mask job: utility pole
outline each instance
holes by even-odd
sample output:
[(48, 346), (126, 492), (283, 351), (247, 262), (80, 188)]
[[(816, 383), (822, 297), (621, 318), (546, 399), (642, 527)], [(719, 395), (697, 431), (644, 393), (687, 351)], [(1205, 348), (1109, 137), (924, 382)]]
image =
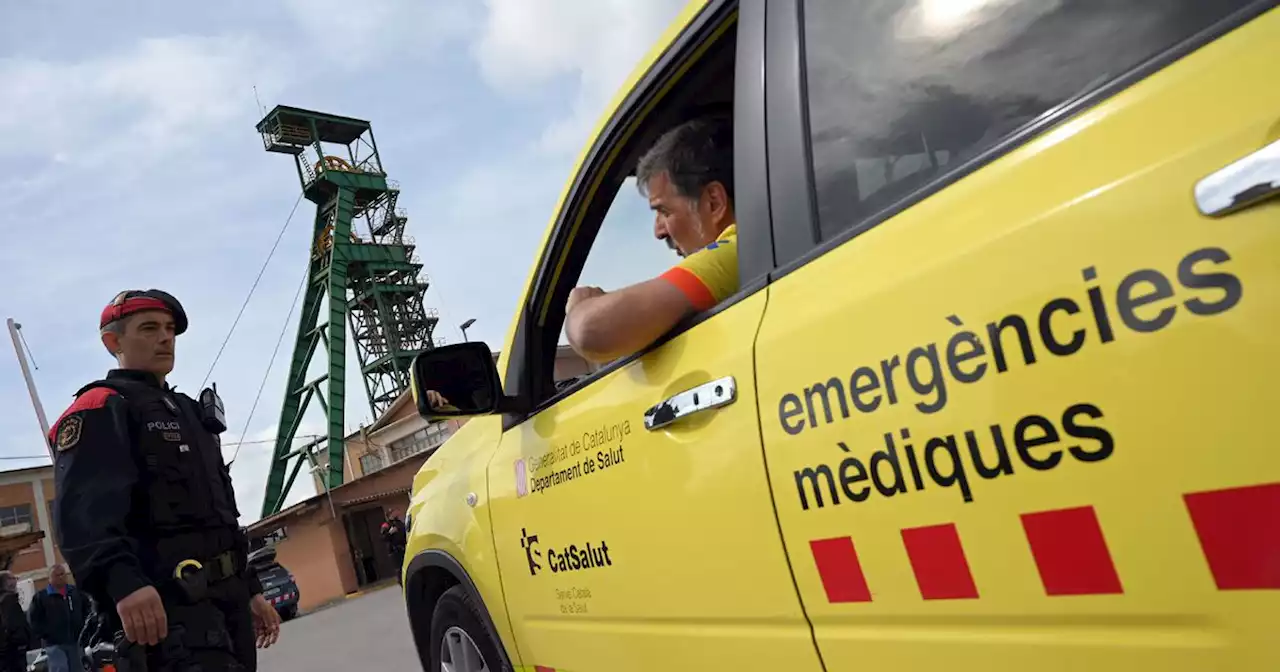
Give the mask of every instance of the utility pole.
[(19, 333), (21, 326), (11, 318), (7, 318), (7, 324), (24, 379), (26, 383), (33, 406), (42, 431), (42, 437), (51, 460), (54, 460), (54, 453), (48, 437), (50, 428), (33, 379)]
[[(7, 324), (16, 353), (42, 433), (42, 440), (50, 457), (51, 462), (55, 462), (53, 445), (49, 438), (50, 428), (30, 370), (19, 332), (21, 325), (8, 317)], [(36, 520), (41, 530), (51, 530), (50, 522), (51, 514), (48, 505), (48, 498), (44, 492), (42, 479), (36, 479), (32, 485), (36, 500)], [(55, 557), (51, 535), (45, 534), (42, 543), (45, 565), (52, 567)]]

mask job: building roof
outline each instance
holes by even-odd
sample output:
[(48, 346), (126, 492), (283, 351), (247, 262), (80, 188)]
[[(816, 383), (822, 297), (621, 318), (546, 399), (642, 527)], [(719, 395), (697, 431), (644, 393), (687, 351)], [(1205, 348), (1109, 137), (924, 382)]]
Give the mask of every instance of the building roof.
[(411, 390), (407, 390), (399, 396), (386, 411), (369, 426), (365, 429), (371, 433), (391, 423), (393, 418), (403, 409), (407, 406), (412, 404), (413, 395)]
[(248, 525), (249, 530), (257, 530), (271, 527), (283, 520), (296, 515), (309, 512), (320, 506), (324, 506), (326, 497), (335, 498), (335, 506), (346, 506), (367, 501), (373, 501), (387, 495), (409, 492), (409, 488), (393, 488), (385, 489), (376, 495), (342, 499), (340, 496), (345, 489), (367, 479), (383, 476), (416, 460), (419, 466), (429, 456), (426, 451), (412, 454), (379, 470), (344, 483), (325, 492), (321, 492), (309, 498)]
[(30, 531), (8, 536), (0, 537), (0, 564), (6, 570), (12, 563), (13, 557), (22, 550), (42, 540), (45, 536), (44, 531)]
[(0, 474), (7, 475), (17, 475), (26, 472), (32, 472), (52, 470), (53, 466), (52, 464), (46, 464), (37, 466), (23, 467), (12, 469), (0, 470)]

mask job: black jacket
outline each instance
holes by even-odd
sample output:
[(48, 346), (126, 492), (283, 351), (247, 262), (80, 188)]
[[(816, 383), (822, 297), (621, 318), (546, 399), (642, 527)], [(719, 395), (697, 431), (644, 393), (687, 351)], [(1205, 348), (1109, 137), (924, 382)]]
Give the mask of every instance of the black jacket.
[(228, 550), (236, 556), (236, 570), (255, 595), (262, 588), (247, 563), (248, 540), (240, 526), (230, 476), (222, 455), (219, 438), (203, 426), (196, 401), (159, 383), (153, 375), (140, 371), (112, 370), (106, 379), (86, 386), (54, 426), (49, 436), (56, 449), (56, 496), (53, 515), (59, 544), (78, 585), (98, 602), (104, 613), (114, 612), (114, 603), (148, 584), (160, 588), (171, 578), (174, 567), (187, 558), (205, 563)]
[(406, 536), (403, 522), (394, 517), (388, 521), (387, 526), (382, 532), (383, 539), (388, 545), (392, 552), (402, 551), (406, 545)]
[(19, 670), (25, 670), (25, 654), (31, 647), (33, 638), (31, 630), (17, 594), (11, 592), (0, 595), (0, 669), (11, 662), (15, 665), (20, 659), (23, 665)]
[(77, 643), (91, 608), (83, 592), (73, 586), (68, 586), (66, 597), (59, 592), (46, 589), (35, 593), (28, 611), (28, 617), (33, 634), (44, 646), (73, 645)]

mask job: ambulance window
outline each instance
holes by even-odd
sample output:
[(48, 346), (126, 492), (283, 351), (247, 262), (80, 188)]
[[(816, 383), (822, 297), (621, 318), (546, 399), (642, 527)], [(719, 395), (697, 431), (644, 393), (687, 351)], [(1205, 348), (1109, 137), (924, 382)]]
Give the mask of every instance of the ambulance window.
[(1248, 0), (1061, 0), (1052, 3), (1025, 0), (810, 0), (804, 3), (803, 27), (809, 128), (820, 235), (825, 240), (847, 229), (868, 226), (898, 208), (909, 196), (987, 150), (1058, 105), (1098, 87), (1249, 4)]
[[(655, 236), (655, 218), (646, 196), (637, 187), (635, 172), (640, 158), (664, 132), (693, 119), (723, 119), (732, 124), (735, 102), (737, 35), (736, 13), (733, 3), (722, 3), (672, 55), (649, 79), (628, 96), (632, 100), (617, 111), (617, 125), (602, 138), (594, 159), (582, 167), (581, 181), (566, 201), (572, 205), (564, 211), (541, 265), (542, 280), (530, 298), (537, 321), (530, 324), (527, 349), (530, 364), (517, 360), (511, 367), (527, 367), (531, 397), (546, 405), (587, 385), (597, 377), (632, 360), (639, 352), (568, 374), (565, 304), (573, 287), (594, 286), (609, 292), (658, 276), (681, 261), (676, 250)], [(672, 328), (667, 338), (690, 327), (691, 319)], [(759, 237), (768, 236), (767, 229), (759, 229)], [(520, 380), (518, 372), (508, 380)]]

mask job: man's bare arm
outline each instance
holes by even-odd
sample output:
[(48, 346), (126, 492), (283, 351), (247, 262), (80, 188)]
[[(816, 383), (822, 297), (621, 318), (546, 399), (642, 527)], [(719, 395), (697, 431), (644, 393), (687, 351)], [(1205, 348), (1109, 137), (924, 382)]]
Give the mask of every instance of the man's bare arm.
[(666, 333), (688, 315), (694, 312), (694, 306), (680, 289), (665, 279), (655, 278), (609, 293), (603, 293), (593, 288), (575, 288), (576, 297), (571, 294), (566, 321), (566, 334), (573, 349), (584, 358), (597, 363), (609, 361), (632, 354), (648, 346)]

